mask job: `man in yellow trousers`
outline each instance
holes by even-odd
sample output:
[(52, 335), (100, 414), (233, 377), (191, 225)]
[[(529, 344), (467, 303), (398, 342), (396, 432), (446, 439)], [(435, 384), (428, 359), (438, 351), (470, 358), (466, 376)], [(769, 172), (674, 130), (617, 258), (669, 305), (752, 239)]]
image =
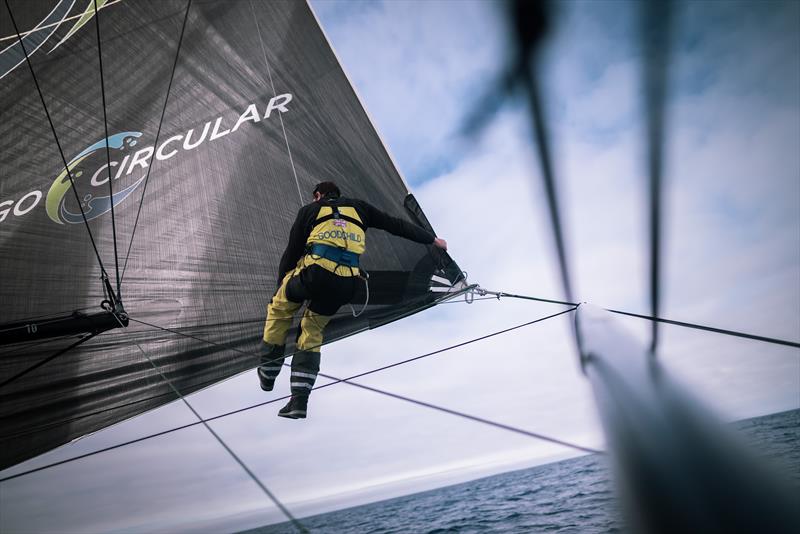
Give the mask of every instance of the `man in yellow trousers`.
[(285, 340), (294, 315), (304, 302), (308, 303), (300, 324), (301, 329), (291, 367), (291, 401), (278, 412), (279, 416), (295, 419), (306, 418), (308, 399), (319, 370), (324, 328), (340, 307), (353, 298), (359, 273), (359, 257), (366, 249), (366, 229), (377, 228), (419, 243), (434, 245), (446, 251), (447, 243), (423, 228), (398, 218), (392, 217), (361, 200), (342, 197), (339, 188), (332, 182), (321, 182), (313, 190), (313, 202), (301, 208), (290, 232), (289, 241), (279, 265), (278, 289), (268, 306), (258, 375), (262, 390), (271, 391), (284, 362)]

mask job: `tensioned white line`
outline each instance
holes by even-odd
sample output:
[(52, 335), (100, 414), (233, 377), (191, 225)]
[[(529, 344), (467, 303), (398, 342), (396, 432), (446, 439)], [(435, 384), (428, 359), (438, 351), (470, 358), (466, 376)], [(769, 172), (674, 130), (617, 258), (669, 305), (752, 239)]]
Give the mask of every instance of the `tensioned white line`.
[[(251, 0), (249, 2), (257, 30), (261, 47), (271, 86), (273, 92), (273, 96), (277, 96), (268, 59), (266, 53), (256, 13)], [(292, 170), (297, 187), (300, 202), (300, 206), (304, 206), (303, 196), (301, 190), (288, 140), (282, 114), (278, 114), (285, 141), (290, 162)]]
[[(25, 32), (21, 32), (19, 36), (24, 37), (39, 30), (47, 28), (54, 26), (58, 26), (66, 21), (77, 19), (83, 16), (83, 13), (65, 18), (58, 22), (36, 27), (32, 29)], [(124, 0), (113, 0), (98, 9), (98, 11), (106, 8), (123, 1)], [(13, 35), (0, 38), (0, 42), (8, 40), (17, 39), (17, 35)]]

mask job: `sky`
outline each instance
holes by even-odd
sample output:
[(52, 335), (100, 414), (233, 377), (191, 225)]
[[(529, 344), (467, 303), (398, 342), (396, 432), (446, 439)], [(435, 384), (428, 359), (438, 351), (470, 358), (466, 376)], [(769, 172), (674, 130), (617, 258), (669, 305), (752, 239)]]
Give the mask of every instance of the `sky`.
[[(679, 6), (667, 115), (662, 316), (791, 340), (800, 340), (800, 23), (798, 2), (730, 2), (689, 2)], [(482, 102), (488, 85), (502, 71), (507, 32), (495, 3), (485, 1), (375, 2), (313, 0), (313, 8), (369, 114), (431, 222), (471, 281), (487, 289), (552, 298), (562, 298), (552, 237), (530, 128), (521, 102), (506, 102), (482, 135), (470, 139), (459, 133), (466, 117)], [(605, 307), (648, 313), (645, 145), (635, 3), (607, 2), (560, 2), (556, 28), (544, 52), (542, 76), (575, 298)], [(568, 449), (459, 419), (342, 384), (314, 393), (305, 422), (280, 419), (275, 403), (212, 423), (214, 429), (292, 512), (300, 517), (577, 455)], [(0, 486), (0, 525), (9, 531), (108, 532), (237, 530), (282, 520), (282, 515), (203, 427), (195, 427), (8, 482)], [(562, 317), (364, 378), (364, 384), (591, 447), (603, 448), (604, 440), (589, 385), (578, 367), (568, 318)], [(663, 327), (659, 356), (666, 369), (724, 421), (800, 408), (800, 358), (797, 350), (674, 327)], [(442, 305), (399, 322), (330, 345), (323, 351), (322, 372), (345, 377), (560, 311), (560, 306), (504, 299)], [(184, 405), (174, 403), (36, 458), (3, 474), (73, 456), (194, 420)], [(265, 400), (252, 372), (187, 398), (203, 417)], [(620, 317), (619, 323), (644, 345), (650, 325)], [(274, 398), (288, 393), (287, 375), (281, 376)]]

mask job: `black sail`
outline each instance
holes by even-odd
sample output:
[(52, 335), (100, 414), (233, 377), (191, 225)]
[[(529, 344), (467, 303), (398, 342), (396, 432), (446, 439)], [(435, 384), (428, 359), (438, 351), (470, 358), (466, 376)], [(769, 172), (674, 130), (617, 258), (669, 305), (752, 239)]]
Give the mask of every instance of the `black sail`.
[[(308, 5), (296, 1), (222, 0), (171, 0), (98, 2), (101, 39), (99, 50), (93, 10), (81, 19), (86, 3), (69, 0), (10, 0), (10, 9), (30, 57), (34, 81), (5, 5), (0, 20), (0, 40), (0, 344), (0, 402), (0, 468), (9, 466), (76, 438), (176, 399), (175, 394), (152, 367), (146, 354), (184, 395), (254, 367), (267, 304), (276, 287), (278, 265), (294, 217), (317, 181), (334, 180), (347, 195), (362, 198), (390, 214), (431, 227), (402, 179), (348, 81)], [(460, 271), (450, 257), (436, 250), (373, 230), (361, 265), (370, 273), (369, 306), (357, 319), (345, 306), (327, 329), (327, 342), (378, 326), (431, 306), (446, 292), (463, 286)], [(114, 209), (122, 299), (130, 326), (106, 330), (68, 351), (82, 332), (40, 339), (35, 336), (72, 314), (103, 314), (100, 304), (106, 298), (100, 265), (81, 214), (82, 207), (113, 291), (117, 288), (111, 205)], [(99, 51), (102, 55), (109, 148), (107, 156)], [(39, 85), (64, 157), (59, 151), (35, 83)], [(362, 291), (353, 298), (359, 310), (367, 295)], [(74, 189), (65, 173), (64, 158), (73, 173)], [(14, 331), (31, 337), (7, 343)]]

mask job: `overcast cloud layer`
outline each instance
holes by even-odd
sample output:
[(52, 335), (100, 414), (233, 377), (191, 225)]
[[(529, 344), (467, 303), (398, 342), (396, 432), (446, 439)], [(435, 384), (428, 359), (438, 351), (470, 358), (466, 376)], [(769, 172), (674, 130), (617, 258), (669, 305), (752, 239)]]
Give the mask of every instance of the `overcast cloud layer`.
[[(669, 108), (663, 316), (794, 340), (800, 335), (800, 3), (778, 3), (693, 2), (681, 7)], [(316, 2), (311, 3), (374, 121), (433, 224), (471, 280), (491, 289), (554, 298), (561, 297), (549, 227), (529, 128), (519, 104), (508, 104), (480, 139), (471, 142), (458, 136), (459, 126), (501, 66), (505, 44), (500, 18), (490, 2)], [(643, 126), (633, 3), (588, 2), (562, 4), (558, 28), (548, 49), (545, 84), (573, 276), (579, 300), (647, 313)], [(339, 384), (314, 394), (309, 419), (300, 423), (275, 417), (281, 402), (215, 422), (212, 426), (290, 509), (303, 516), (547, 461), (571, 451)], [(0, 485), (0, 526), (5, 530), (110, 531), (237, 529), (277, 521), (283, 517), (207, 432), (197, 427)], [(568, 319), (562, 317), (361, 379), (365, 384), (592, 447), (604, 447), (588, 385), (577, 367)], [(800, 361), (797, 350), (665, 326), (660, 356), (667, 367), (726, 420), (800, 408)], [(508, 300), (446, 305), (332, 345), (323, 352), (323, 372), (344, 377), (560, 311), (559, 306)], [(20, 466), (46, 463), (191, 421), (190, 412), (173, 404)], [(255, 374), (249, 373), (189, 398), (204, 417), (287, 394), (286, 375), (270, 398), (258, 389)], [(649, 324), (622, 321), (644, 343)]]

